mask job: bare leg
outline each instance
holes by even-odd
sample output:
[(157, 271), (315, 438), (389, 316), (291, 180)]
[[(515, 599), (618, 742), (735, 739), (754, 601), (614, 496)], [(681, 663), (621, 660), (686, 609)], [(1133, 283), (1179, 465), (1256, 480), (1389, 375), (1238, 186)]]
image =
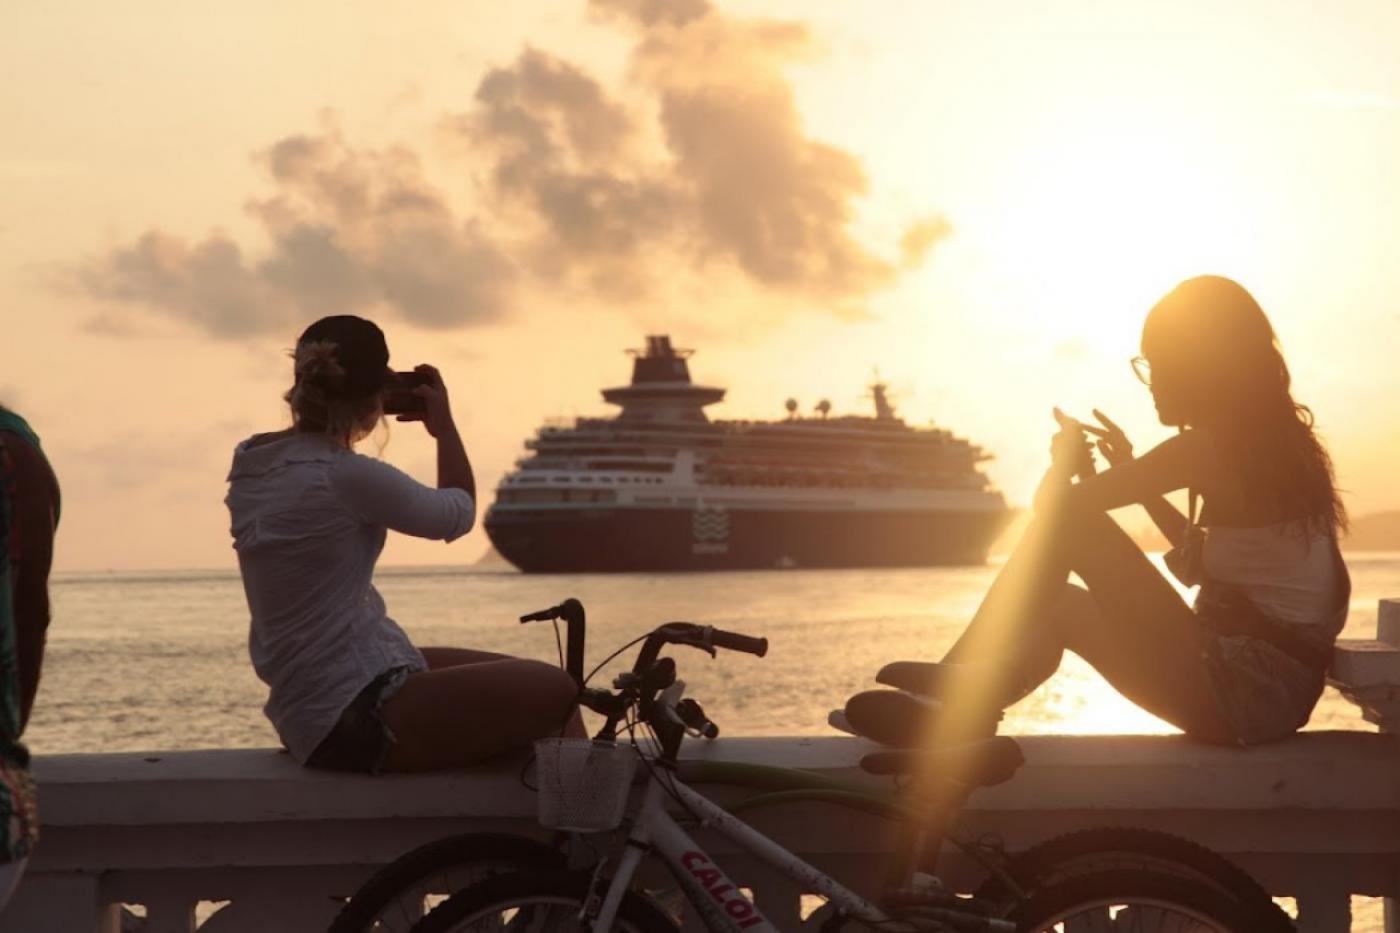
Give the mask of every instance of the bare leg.
[(1108, 515), (1087, 516), (1073, 532), (1071, 550), (1075, 572), (1082, 578), (1097, 610), (1064, 614), (1061, 629), (1067, 647), (1088, 661), (1113, 686), (1138, 705), (1196, 737), (1210, 742), (1233, 743), (1234, 736), (1219, 706), (1205, 660), (1214, 638), (1171, 584)]
[[(1108, 515), (1097, 515), (1066, 517), (1053, 525), (1039, 520), (1032, 523), (966, 631), (944, 659), (968, 664), (977, 674), (964, 677), (953, 694), (974, 710), (1015, 701), (1053, 674), (1066, 647), (1089, 661), (1115, 688), (1142, 707), (1198, 737), (1213, 741), (1230, 741), (1202, 657), (1211, 638), (1176, 591)], [(1088, 590), (1067, 586), (1066, 577), (1071, 569), (1081, 577)]]
[(454, 647), (427, 647), (420, 649), (430, 670), (436, 670), (447, 667), (475, 664), (486, 661), (507, 660), (510, 656), (497, 653)]
[(1080, 607), (1066, 603), (1070, 563), (1063, 532), (1040, 516), (1030, 523), (1008, 560), (997, 575), (969, 625), (942, 660), (958, 667), (946, 695), (958, 697), (958, 705), (977, 709), (1006, 707), (1029, 694), (1058, 670), (1066, 644), (1061, 617), (1074, 614)]
[[(481, 663), (486, 661), (515, 660), (513, 656), (491, 652), (451, 647), (427, 647), (420, 649), (430, 670)], [(582, 737), (587, 735), (580, 713), (576, 708), (561, 734), (571, 737)]]
[(389, 771), (422, 771), (462, 767), (525, 745), (534, 739), (564, 731), (583, 734), (575, 704), (577, 689), (571, 677), (555, 666), (531, 660), (505, 658), (449, 666), (413, 674), (383, 708), (384, 721), (398, 739), (384, 767)]

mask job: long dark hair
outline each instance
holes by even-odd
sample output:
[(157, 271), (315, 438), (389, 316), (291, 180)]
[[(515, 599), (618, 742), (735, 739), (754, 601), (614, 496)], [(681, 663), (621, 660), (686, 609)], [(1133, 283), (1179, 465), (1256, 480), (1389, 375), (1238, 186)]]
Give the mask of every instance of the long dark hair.
[(1311, 529), (1335, 534), (1347, 528), (1346, 510), (1337, 491), (1332, 461), (1315, 430), (1313, 412), (1291, 396), (1291, 376), (1272, 325), (1254, 297), (1238, 283), (1220, 276), (1201, 276), (1181, 282), (1153, 307), (1143, 328), (1142, 348), (1153, 364), (1153, 380), (1170, 375), (1181, 390), (1193, 425), (1215, 428), (1221, 449), (1248, 483), (1276, 506), (1278, 513), (1290, 519), (1305, 519)]

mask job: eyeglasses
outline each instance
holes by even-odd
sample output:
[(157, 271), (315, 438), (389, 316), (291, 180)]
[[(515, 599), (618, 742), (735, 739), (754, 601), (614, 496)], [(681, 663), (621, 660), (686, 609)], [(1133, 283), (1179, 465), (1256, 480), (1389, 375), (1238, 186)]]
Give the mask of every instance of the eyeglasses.
[(1151, 368), (1148, 360), (1142, 356), (1135, 356), (1130, 362), (1136, 378), (1146, 386), (1151, 386)]

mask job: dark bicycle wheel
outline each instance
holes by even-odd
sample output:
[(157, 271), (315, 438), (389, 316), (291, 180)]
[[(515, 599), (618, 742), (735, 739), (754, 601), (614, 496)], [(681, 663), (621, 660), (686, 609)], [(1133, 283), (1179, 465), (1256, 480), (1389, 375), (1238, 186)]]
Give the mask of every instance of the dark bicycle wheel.
[(1136, 933), (1257, 933), (1258, 927), (1241, 905), (1209, 884), (1148, 869), (1122, 869), (1090, 872), (1065, 879), (1039, 889), (1011, 915), (1019, 933), (1064, 933), (1068, 931), (1130, 930)]
[[(1261, 933), (1294, 933), (1293, 922), (1254, 878), (1223, 856), (1190, 840), (1151, 830), (1117, 827), (1089, 829), (1053, 838), (1011, 858), (1007, 872), (1028, 893), (1087, 873), (1123, 869), (1150, 870), (1200, 883), (1239, 903), (1253, 922), (1253, 929)], [(977, 898), (994, 903), (1006, 903), (1011, 896), (1001, 879), (992, 877), (976, 893)]]
[(522, 870), (563, 868), (563, 855), (530, 838), (496, 833), (469, 833), (439, 839), (418, 848), (393, 861), (372, 875), (345, 905), (329, 927), (328, 933), (405, 933), (431, 909), (453, 893), (500, 874)]
[[(548, 931), (552, 933), (584, 933), (586, 927), (579, 917), (589, 898), (593, 877), (591, 872), (541, 871), (524, 871), (491, 878), (472, 888), (458, 892), (431, 911), (411, 929), (411, 933), (525, 933), (529, 931)], [(613, 930), (619, 933), (678, 933), (678, 928), (647, 899), (629, 891), (623, 898)]]

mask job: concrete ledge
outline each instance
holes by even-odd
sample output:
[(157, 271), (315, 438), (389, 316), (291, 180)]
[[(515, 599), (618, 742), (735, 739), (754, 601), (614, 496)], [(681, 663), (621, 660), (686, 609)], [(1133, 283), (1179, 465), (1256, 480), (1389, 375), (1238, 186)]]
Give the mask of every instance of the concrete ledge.
[[(442, 817), (532, 819), (536, 798), (519, 780), (523, 758), (511, 758), (467, 771), (416, 775), (349, 775), (302, 768), (283, 752), (267, 748), (39, 757), (36, 763), (44, 826), (129, 826)], [(1238, 810), (1317, 809), (1345, 811), (1400, 810), (1400, 737), (1364, 732), (1311, 732), (1276, 744), (1247, 749), (1214, 748), (1177, 736), (1037, 736), (1017, 738), (1028, 762), (1010, 783), (977, 791), (971, 802), (976, 809), (1015, 811), (1062, 809), (1145, 810), (1219, 809)], [(688, 744), (686, 758), (773, 764), (840, 775), (878, 788), (890, 781), (861, 774), (857, 761), (874, 746), (858, 738), (836, 736), (807, 738), (731, 738)]]
[[(45, 833), (20, 893), (3, 919), (53, 918), (60, 902), (97, 919), (31, 928), (112, 931), (110, 903), (177, 904), (172, 929), (184, 930), (194, 902), (228, 899), (257, 914), (259, 931), (311, 929), (311, 920), (290, 921), (303, 906), (322, 918), (376, 867), (429, 840), (464, 831), (501, 831), (544, 837), (535, 820), (535, 795), (520, 783), (520, 758), (462, 772), (372, 777), (305, 770), (279, 750), (238, 749), (134, 754), (45, 756), (36, 760)], [(1400, 738), (1376, 733), (1321, 731), (1247, 751), (1204, 746), (1178, 736), (1028, 737), (1020, 739), (1028, 762), (1011, 782), (974, 792), (959, 821), (958, 834), (967, 839), (994, 833), (1014, 852), (1061, 833), (1093, 827), (1132, 826), (1183, 834), (1233, 859), (1277, 894), (1299, 894), (1341, 916), (1350, 893), (1391, 895), (1400, 883)], [(748, 818), (792, 850), (842, 877), (878, 876), (879, 854), (891, 849), (894, 827), (889, 822), (811, 802), (754, 811)], [(860, 739), (835, 736), (814, 738), (732, 738), (689, 744), (687, 757), (799, 767), (889, 788), (891, 781), (859, 773), (858, 758), (873, 746)], [(953, 885), (975, 881), (970, 866), (953, 856), (939, 871)], [(744, 877), (764, 878), (762, 865), (733, 862)], [(210, 930), (244, 929), (237, 911)], [(730, 847), (705, 837), (706, 848), (729, 860)], [(275, 878), (282, 900), (264, 904)], [(1308, 929), (1346, 929), (1331, 920)], [(713, 787), (722, 800), (736, 792)]]

